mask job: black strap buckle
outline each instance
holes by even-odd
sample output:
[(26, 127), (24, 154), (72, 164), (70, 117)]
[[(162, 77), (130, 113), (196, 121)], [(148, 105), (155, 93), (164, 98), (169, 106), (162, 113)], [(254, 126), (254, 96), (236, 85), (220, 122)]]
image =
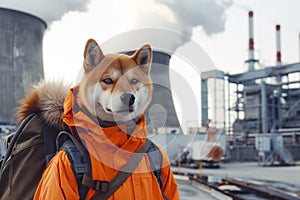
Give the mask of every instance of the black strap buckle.
[(94, 180), (93, 187), (94, 190), (104, 192), (102, 193), (107, 193), (109, 189), (109, 182), (106, 181)]

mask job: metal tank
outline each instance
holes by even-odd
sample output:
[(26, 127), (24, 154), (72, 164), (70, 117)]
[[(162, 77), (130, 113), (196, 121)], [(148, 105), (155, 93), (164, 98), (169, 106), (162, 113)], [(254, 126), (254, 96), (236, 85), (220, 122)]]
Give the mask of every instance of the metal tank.
[(18, 100), (22, 98), (29, 87), (35, 82), (44, 77), (43, 64), (43, 48), (42, 48), (44, 32), (47, 26), (43, 20), (35, 16), (22, 12), (4, 8), (0, 8), (0, 81), (1, 85), (0, 94), (0, 103), (1, 107), (0, 112), (0, 122), (10, 122), (14, 121), (15, 109), (18, 105)]

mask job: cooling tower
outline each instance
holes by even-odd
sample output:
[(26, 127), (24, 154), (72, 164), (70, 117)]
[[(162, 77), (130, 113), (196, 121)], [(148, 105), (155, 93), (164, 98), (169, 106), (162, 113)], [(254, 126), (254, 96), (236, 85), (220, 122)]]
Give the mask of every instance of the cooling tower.
[[(152, 100), (148, 108), (145, 113), (147, 121), (147, 128), (150, 134), (157, 134), (160, 128), (166, 129), (169, 133), (176, 131), (182, 133), (175, 109), (172, 97), (172, 93), (170, 85), (169, 70), (169, 64), (171, 56), (166, 53), (158, 51), (153, 51), (153, 55), (151, 71), (150, 75), (153, 82), (153, 93)], [(135, 52), (132, 51), (125, 54), (131, 55)]]
[(26, 90), (35, 82), (44, 76), (43, 67), (42, 47), (43, 35), (46, 28), (46, 23), (41, 19), (26, 13), (8, 9), (0, 8), (0, 80), (1, 84), (0, 95), (0, 121), (5, 122), (9, 122), (14, 121), (15, 106), (18, 106), (18, 100), (22, 98)]

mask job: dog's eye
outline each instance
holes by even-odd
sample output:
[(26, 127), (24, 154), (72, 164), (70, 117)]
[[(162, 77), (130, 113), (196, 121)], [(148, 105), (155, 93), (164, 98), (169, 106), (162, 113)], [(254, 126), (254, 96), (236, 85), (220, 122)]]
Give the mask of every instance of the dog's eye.
[(114, 82), (111, 78), (106, 78), (101, 81), (108, 85), (111, 84), (115, 83)]
[(132, 85), (136, 85), (139, 81), (137, 79), (133, 79), (131, 80), (130, 81), (131, 86)]

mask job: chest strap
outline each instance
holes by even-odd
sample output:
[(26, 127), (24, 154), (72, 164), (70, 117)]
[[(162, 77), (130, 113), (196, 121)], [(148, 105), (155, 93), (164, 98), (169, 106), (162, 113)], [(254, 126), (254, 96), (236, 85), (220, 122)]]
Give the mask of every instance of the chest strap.
[(115, 177), (109, 182), (105, 181), (93, 180), (89, 177), (85, 175), (83, 176), (82, 183), (83, 184), (99, 192), (90, 200), (106, 200), (123, 184), (136, 168), (149, 148), (151, 144), (150, 140), (146, 139), (146, 141), (144, 145), (136, 152), (131, 156), (127, 163), (123, 166)]

